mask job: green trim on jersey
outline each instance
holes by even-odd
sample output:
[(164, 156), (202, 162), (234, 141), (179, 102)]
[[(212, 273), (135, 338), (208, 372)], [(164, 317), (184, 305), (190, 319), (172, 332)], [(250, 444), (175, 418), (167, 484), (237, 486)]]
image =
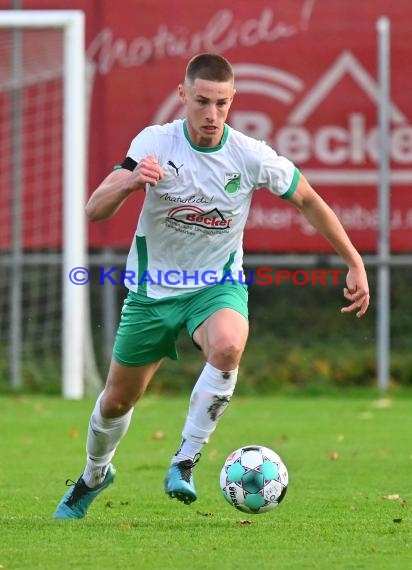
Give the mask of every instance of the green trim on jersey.
[(235, 250), (234, 252), (231, 252), (227, 262), (226, 263), (223, 268), (223, 272), (224, 274), (230, 272), (231, 272), (231, 267), (233, 263), (236, 254)]
[(138, 284), (139, 282), (138, 291), (139, 295), (144, 295), (142, 296), (147, 297), (147, 280), (142, 280), (145, 272), (147, 272), (148, 266), (148, 256), (147, 251), (146, 236), (136, 236), (136, 244), (138, 260)]
[(223, 135), (220, 144), (214, 147), (202, 147), (195, 144), (191, 141), (187, 127), (187, 121), (188, 120), (184, 119), (183, 124), (184, 133), (185, 137), (189, 143), (192, 148), (197, 151), (205, 153), (210, 153), (215, 152), (219, 150), (223, 147), (227, 140), (229, 132), (229, 128), (225, 123), (223, 129)]
[(295, 166), (295, 169), (292, 181), (290, 186), (286, 193), (280, 196), (283, 199), (289, 199), (294, 193), (298, 185), (299, 180), (300, 176), (300, 172)]

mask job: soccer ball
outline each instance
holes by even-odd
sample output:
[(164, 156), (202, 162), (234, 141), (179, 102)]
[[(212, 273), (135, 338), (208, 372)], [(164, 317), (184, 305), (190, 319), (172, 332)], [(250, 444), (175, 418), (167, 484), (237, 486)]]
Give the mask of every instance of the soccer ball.
[(220, 486), (226, 500), (233, 506), (239, 510), (251, 514), (265, 513), (275, 507), (284, 499), (288, 486), (288, 471), (282, 460), (277, 453), (266, 447), (258, 445), (251, 445), (237, 449), (227, 457), (220, 474)]

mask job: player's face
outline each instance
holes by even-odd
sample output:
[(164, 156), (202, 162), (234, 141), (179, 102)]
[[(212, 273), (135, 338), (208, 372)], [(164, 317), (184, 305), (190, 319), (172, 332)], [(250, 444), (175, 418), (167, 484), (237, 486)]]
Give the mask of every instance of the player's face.
[(191, 84), (179, 85), (179, 93), (182, 100), (186, 106), (186, 114), (188, 131), (192, 142), (198, 146), (213, 147), (219, 144), (223, 134), (223, 129), (235, 92), (232, 82), (217, 82), (201, 79), (197, 79)]

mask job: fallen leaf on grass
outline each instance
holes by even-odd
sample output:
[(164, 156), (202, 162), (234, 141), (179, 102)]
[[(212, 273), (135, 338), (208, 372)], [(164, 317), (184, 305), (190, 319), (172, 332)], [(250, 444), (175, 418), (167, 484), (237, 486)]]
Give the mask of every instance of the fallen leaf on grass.
[(69, 431), (69, 437), (73, 439), (76, 439), (79, 435), (79, 434), (78, 430), (73, 429)]
[(390, 494), (388, 495), (382, 496), (383, 499), (388, 500), (394, 501), (396, 500), (400, 500), (401, 498), (399, 494)]
[(400, 505), (402, 508), (406, 507), (407, 503), (408, 502), (404, 499), (398, 494), (391, 494), (389, 495), (383, 496), (382, 498), (386, 500), (397, 501), (399, 501)]
[(333, 461), (340, 459), (338, 458), (340, 457), (338, 452), (334, 451), (335, 452), (330, 452), (329, 455), (329, 459)]
[(160, 431), (156, 431), (151, 435), (151, 439), (156, 440), (162, 440), (166, 437), (164, 432)]
[(242, 519), (238, 521), (238, 524), (243, 525), (251, 525), (252, 523), (252, 521), (244, 519)]

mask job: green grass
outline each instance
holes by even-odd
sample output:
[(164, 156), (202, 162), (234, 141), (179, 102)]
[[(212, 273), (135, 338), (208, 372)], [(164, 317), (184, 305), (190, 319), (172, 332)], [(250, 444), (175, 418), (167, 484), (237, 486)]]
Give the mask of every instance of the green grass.
[[(229, 570), (239, 568), (289, 570), (412, 569), (412, 427), (411, 400), (408, 396), (376, 401), (370, 393), (356, 396), (324, 397), (302, 399), (297, 397), (235, 398), (204, 453), (195, 474), (200, 499), (190, 507), (170, 500), (163, 493), (163, 478), (171, 456), (177, 446), (188, 399), (147, 396), (136, 410), (132, 425), (116, 456), (117, 480), (93, 505), (86, 519), (79, 521), (54, 521), (51, 515), (64, 490), (64, 479), (77, 477), (83, 468), (85, 435), (92, 401), (71, 402), (45, 397), (0, 397), (1, 438), (0, 503), (0, 568), (42, 570), (135, 569), (210, 569)], [(289, 468), (290, 486), (284, 502), (270, 513), (248, 516), (230, 507), (223, 498), (218, 487), (219, 472), (226, 455), (234, 449), (250, 443), (259, 443), (277, 450)]]

